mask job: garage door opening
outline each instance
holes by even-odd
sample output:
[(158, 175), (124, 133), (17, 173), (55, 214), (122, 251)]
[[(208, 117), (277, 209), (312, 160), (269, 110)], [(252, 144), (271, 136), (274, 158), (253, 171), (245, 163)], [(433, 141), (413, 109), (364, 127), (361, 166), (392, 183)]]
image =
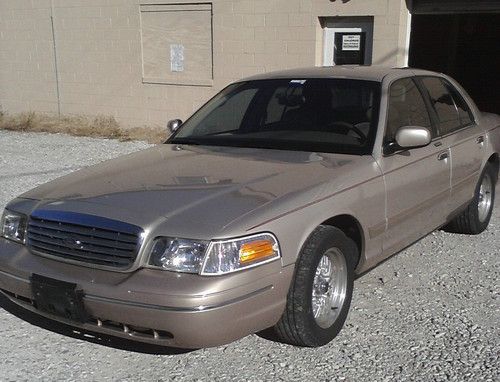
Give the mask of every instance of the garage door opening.
[(435, 15), (421, 14), (413, 15), (410, 41), (409, 62), (410, 66), (442, 72), (451, 76), (461, 83), (475, 101), (480, 110), (500, 114), (500, 45), (500, 13), (471, 13), (467, 14), (439, 14)]

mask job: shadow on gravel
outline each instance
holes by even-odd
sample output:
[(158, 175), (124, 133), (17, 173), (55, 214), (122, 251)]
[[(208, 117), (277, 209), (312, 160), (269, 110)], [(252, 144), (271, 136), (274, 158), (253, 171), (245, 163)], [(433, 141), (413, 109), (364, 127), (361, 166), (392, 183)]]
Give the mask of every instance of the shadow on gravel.
[(266, 329), (256, 333), (255, 334), (259, 337), (266, 340), (276, 343), (281, 343), (283, 344), (293, 346), (287, 342), (278, 337), (273, 327)]
[(163, 346), (140, 343), (124, 339), (108, 336), (104, 334), (87, 331), (61, 323), (53, 321), (29, 311), (28, 311), (17, 305), (0, 293), (0, 307), (15, 316), (31, 324), (50, 331), (73, 338), (93, 343), (120, 350), (130, 351), (139, 353), (159, 355), (166, 355), (185, 354), (194, 350), (186, 349), (171, 348)]

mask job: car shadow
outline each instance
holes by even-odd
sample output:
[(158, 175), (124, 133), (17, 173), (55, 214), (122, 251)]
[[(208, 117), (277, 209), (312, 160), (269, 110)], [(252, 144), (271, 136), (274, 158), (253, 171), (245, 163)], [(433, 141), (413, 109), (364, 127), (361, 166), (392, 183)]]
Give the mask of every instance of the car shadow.
[(288, 345), (290, 345), (289, 343), (281, 339), (276, 333), (274, 328), (270, 327), (254, 334), (263, 339), (276, 343), (280, 343)]
[(19, 306), (11, 301), (5, 296), (0, 293), (0, 307), (11, 314), (33, 325), (65, 336), (116, 349), (146, 354), (159, 355), (175, 355), (188, 353), (195, 350), (190, 349), (182, 349), (150, 344), (142, 343), (85, 330), (52, 320), (36, 314)]

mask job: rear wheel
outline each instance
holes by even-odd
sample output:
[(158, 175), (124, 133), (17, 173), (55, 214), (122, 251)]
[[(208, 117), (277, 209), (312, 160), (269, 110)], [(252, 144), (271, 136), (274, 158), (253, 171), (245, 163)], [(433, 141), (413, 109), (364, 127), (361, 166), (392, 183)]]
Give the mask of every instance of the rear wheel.
[(288, 294), (285, 312), (275, 327), (275, 331), (282, 341), (295, 345), (313, 347), (321, 346), (331, 341), (340, 331), (346, 319), (352, 297), (355, 263), (357, 256), (356, 244), (337, 228), (328, 226), (319, 226), (311, 235), (302, 248), (296, 267), (295, 275)]
[(488, 163), (485, 167), (477, 185), (473, 199), (465, 210), (448, 224), (445, 228), (449, 232), (468, 234), (478, 234), (484, 231), (488, 226), (493, 210), (495, 195), (495, 185), (497, 178), (496, 171), (492, 165)]

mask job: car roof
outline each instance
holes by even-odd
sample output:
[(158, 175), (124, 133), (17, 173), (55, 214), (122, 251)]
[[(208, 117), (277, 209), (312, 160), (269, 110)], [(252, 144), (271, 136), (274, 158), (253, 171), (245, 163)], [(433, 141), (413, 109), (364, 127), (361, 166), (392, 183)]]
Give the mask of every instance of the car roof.
[(255, 75), (241, 80), (241, 81), (258, 80), (288, 78), (298, 79), (311, 78), (347, 78), (376, 81), (381, 82), (387, 76), (396, 77), (406, 77), (414, 75), (440, 75), (434, 72), (411, 68), (397, 68), (381, 66), (365, 66), (343, 65), (341, 66), (317, 67), (298, 68), (286, 70), (276, 71)]

